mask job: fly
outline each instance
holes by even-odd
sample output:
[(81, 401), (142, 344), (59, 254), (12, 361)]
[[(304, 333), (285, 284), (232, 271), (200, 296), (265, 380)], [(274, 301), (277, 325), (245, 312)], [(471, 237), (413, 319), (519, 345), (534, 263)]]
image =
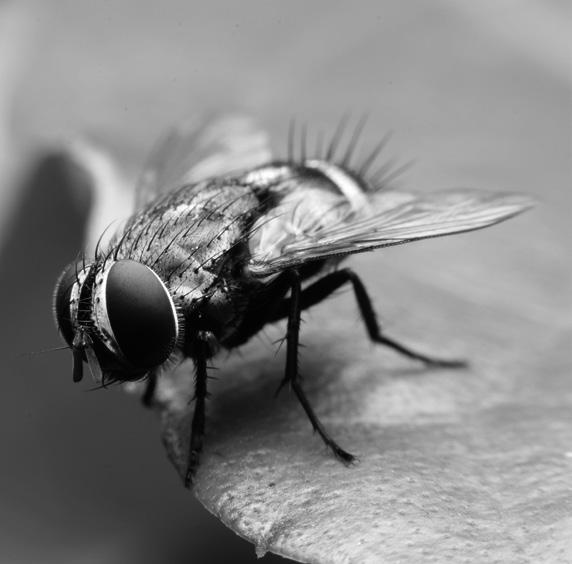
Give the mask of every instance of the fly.
[(424, 239), (480, 229), (515, 216), (531, 206), (531, 200), (518, 194), (460, 189), (423, 194), (392, 189), (390, 172), (383, 166), (378, 174), (369, 172), (386, 142), (386, 138), (356, 165), (351, 162), (364, 122), (359, 122), (340, 157), (343, 121), (326, 150), (317, 149), (311, 158), (306, 155), (306, 131), (300, 136), (301, 154), (294, 156), (294, 129), (290, 134), (288, 157), (282, 161), (270, 159), (265, 136), (243, 119), (230, 116), (171, 134), (157, 149), (137, 188), (137, 209), (104, 251), (99, 247), (92, 259), (67, 266), (56, 285), (54, 304), (57, 327), (73, 353), (73, 381), (81, 381), (85, 362), (100, 384), (147, 380), (143, 401), (150, 406), (158, 376), (189, 357), (195, 365), (195, 401), (185, 485), (190, 487), (203, 445), (207, 388), (207, 363), (219, 350), (239, 347), (268, 324), (286, 319), (286, 362), (280, 388), (286, 385), (293, 390), (313, 427), (338, 459), (350, 464), (355, 457), (337, 444), (321, 423), (302, 389), (297, 368), (301, 312), (323, 301), (342, 286), (351, 286), (369, 338), (425, 365), (452, 368), (464, 366), (463, 361), (434, 358), (415, 351), (386, 335), (378, 322), (369, 294), (357, 273), (339, 265), (348, 255)]

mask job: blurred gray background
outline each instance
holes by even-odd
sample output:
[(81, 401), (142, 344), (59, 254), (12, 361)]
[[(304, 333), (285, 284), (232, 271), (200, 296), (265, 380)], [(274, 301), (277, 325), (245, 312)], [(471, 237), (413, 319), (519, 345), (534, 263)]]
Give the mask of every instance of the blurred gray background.
[[(405, 180), (406, 186), (431, 189), (462, 185), (519, 190), (537, 196), (542, 203), (531, 222), (515, 227), (524, 245), (536, 250), (534, 269), (521, 252), (517, 263), (506, 269), (506, 254), (499, 248), (478, 259), (505, 273), (489, 283), (506, 294), (514, 287), (532, 313), (563, 325), (570, 323), (570, 289), (571, 120), (570, 5), (556, 0), (493, 2), (424, 1), (318, 2), (208, 2), (119, 0), (95, 3), (84, 0), (47, 0), (35, 2), (0, 1), (0, 352), (3, 386), (0, 402), (0, 563), (64, 562), (85, 563), (223, 562), (256, 561), (253, 548), (226, 529), (186, 492), (164, 455), (155, 418), (131, 398), (115, 391), (87, 392), (87, 386), (72, 386), (69, 354), (63, 351), (26, 357), (21, 354), (60, 345), (50, 314), (52, 286), (62, 266), (74, 257), (81, 243), (83, 201), (66, 190), (70, 175), (53, 161), (34, 169), (43, 151), (69, 135), (85, 132), (112, 149), (132, 175), (161, 131), (187, 115), (234, 108), (254, 114), (268, 129), (283, 149), (288, 121), (293, 117), (333, 129), (343, 112), (371, 113), (364, 145), (377, 141), (388, 129), (396, 131), (390, 154), (418, 161)], [(451, 264), (452, 279), (470, 284), (470, 264)], [(424, 260), (420, 250), (393, 256), (394, 262)], [(457, 243), (447, 240), (434, 251), (447, 256)]]

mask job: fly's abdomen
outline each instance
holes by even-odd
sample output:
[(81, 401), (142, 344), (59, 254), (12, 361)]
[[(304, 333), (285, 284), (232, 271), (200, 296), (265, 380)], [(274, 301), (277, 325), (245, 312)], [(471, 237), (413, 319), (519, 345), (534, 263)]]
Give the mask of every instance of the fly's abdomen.
[(268, 190), (274, 197), (276, 204), (259, 217), (254, 224), (249, 242), (251, 253), (262, 261), (278, 257), (287, 250), (289, 245), (295, 245), (302, 240), (308, 240), (310, 245), (313, 237), (318, 238), (322, 230), (333, 225), (340, 225), (368, 215), (371, 209), (367, 188), (362, 182), (344, 168), (322, 160), (309, 160), (300, 165), (294, 166), (277, 163), (252, 172), (247, 176), (259, 184), (264, 183), (264, 178), (268, 184)]

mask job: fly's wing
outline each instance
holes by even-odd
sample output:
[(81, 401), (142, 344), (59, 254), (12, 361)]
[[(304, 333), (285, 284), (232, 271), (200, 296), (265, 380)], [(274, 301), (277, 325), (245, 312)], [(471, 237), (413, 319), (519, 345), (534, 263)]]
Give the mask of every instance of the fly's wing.
[(308, 220), (299, 202), (289, 210), (280, 211), (264, 225), (255, 226), (266, 238), (253, 233), (252, 255), (249, 267), (253, 275), (262, 277), (315, 260), (361, 252), (423, 239), (475, 230), (501, 222), (524, 211), (533, 205), (532, 200), (522, 195), (465, 189), (455, 189), (425, 194), (417, 194), (398, 191), (378, 192), (371, 197), (369, 209), (358, 213), (351, 210), (340, 198), (339, 205), (334, 202), (315, 218)]
[(268, 137), (250, 118), (235, 113), (201, 120), (188, 121), (173, 129), (159, 142), (149, 158), (146, 166), (140, 177), (136, 190), (136, 210), (139, 210), (160, 194), (165, 194), (186, 184), (196, 183), (212, 176), (224, 176), (267, 163), (271, 158)]

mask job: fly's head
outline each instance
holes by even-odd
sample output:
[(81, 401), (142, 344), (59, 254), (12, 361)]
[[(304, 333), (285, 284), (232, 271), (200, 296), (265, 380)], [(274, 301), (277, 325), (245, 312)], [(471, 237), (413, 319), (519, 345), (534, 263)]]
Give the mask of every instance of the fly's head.
[(109, 382), (117, 381), (124, 382), (138, 380), (165, 363), (171, 356), (181, 341), (183, 324), (182, 319), (169, 291), (159, 276), (148, 266), (132, 260), (105, 260), (86, 265), (73, 263), (67, 266), (57, 282), (54, 297), (54, 315), (59, 331), (73, 353), (73, 380), (80, 381), (83, 374), (83, 362), (87, 362), (96, 380), (104, 385)]

